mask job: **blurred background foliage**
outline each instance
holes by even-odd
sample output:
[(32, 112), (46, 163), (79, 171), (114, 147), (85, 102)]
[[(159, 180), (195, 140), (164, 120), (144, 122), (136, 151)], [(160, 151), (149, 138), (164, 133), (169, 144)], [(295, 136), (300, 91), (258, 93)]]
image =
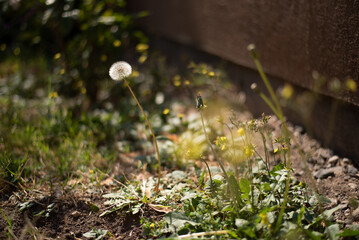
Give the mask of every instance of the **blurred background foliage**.
[[(22, 177), (34, 174), (45, 180), (55, 177), (66, 178), (82, 166), (97, 167), (106, 170), (116, 158), (114, 142), (130, 138), (128, 129), (134, 119), (138, 120), (139, 114), (131, 107), (136, 105), (126, 99), (128, 94), (122, 83), (116, 83), (108, 78), (108, 70), (113, 62), (124, 59), (138, 66), (147, 60), (148, 37), (135, 26), (134, 20), (147, 16), (147, 12), (127, 13), (125, 0), (40, 0), (34, 1), (20, 0), (0, 1), (0, 28), (2, 32), (0, 36), (0, 120), (0, 192), (18, 182)], [(130, 79), (136, 91), (143, 87), (145, 82), (137, 70)]]
[(0, 1), (0, 8), (1, 12), (0, 25), (2, 32), (0, 39), (1, 60), (7, 60), (10, 66), (1, 68), (1, 74), (21, 72), (19, 77), (22, 84), (32, 76), (36, 78), (35, 82), (27, 82), (30, 88), (36, 88), (47, 85), (48, 79), (48, 74), (53, 74), (52, 85), (59, 94), (72, 97), (84, 94), (92, 106), (97, 103), (102, 84), (107, 77), (108, 68), (115, 61), (126, 58), (134, 58), (129, 49), (133, 50), (140, 42), (146, 46), (148, 40), (144, 33), (136, 29), (133, 20), (146, 16), (146, 11), (133, 14), (126, 13), (126, 0), (43, 0), (34, 1), (18, 0), (10, 1)]
[[(180, 166), (183, 162), (189, 145), (198, 144), (189, 131), (178, 139), (178, 134), (187, 128), (196, 132), (198, 128), (191, 126), (196, 119), (183, 116), (192, 108), (187, 108), (184, 103), (194, 108), (194, 100), (198, 91), (205, 88), (204, 98), (211, 102), (219, 102), (217, 94), (221, 86), (231, 89), (223, 69), (216, 69), (204, 64), (191, 63), (183, 69), (167, 65), (167, 59), (161, 53), (150, 48), (149, 37), (135, 25), (135, 20), (148, 16), (148, 12), (129, 13), (126, 9), (126, 0), (40, 0), (36, 1), (16, 0), (0, 1), (0, 27), (2, 31), (0, 40), (0, 191), (21, 182), (27, 177), (45, 180), (52, 179), (69, 179), (82, 169), (98, 168), (109, 173), (121, 155), (136, 152), (141, 155), (145, 165), (152, 166), (147, 157), (153, 147), (141, 113), (122, 82), (111, 81), (107, 71), (114, 61), (126, 60), (133, 66), (133, 74), (128, 80), (148, 115), (156, 135), (164, 135), (161, 141), (161, 154), (168, 164), (174, 155)], [(206, 112), (217, 112), (218, 106), (213, 104)], [(173, 143), (178, 140), (180, 142), (178, 150)], [(191, 150), (198, 155), (203, 149), (198, 152)]]

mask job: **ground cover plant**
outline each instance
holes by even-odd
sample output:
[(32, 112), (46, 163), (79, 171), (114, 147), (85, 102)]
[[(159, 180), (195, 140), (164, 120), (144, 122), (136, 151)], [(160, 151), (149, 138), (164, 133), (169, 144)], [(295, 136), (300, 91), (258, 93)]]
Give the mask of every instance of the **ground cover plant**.
[[(1, 40), (1, 51), (7, 56), (0, 65), (0, 239), (235, 239), (356, 239), (359, 233), (356, 223), (359, 219), (357, 190), (358, 172), (347, 160), (336, 158), (321, 149), (300, 130), (286, 121), (282, 105), (295, 107), (293, 88), (288, 84), (278, 91), (273, 88), (263, 70), (254, 45), (248, 46), (265, 88), (253, 84), (252, 88), (272, 110), (255, 119), (243, 108), (244, 95), (232, 86), (223, 68), (188, 61), (188, 69), (180, 74), (171, 72), (160, 54), (150, 51), (147, 38), (133, 27), (132, 19), (146, 14), (130, 15), (122, 12), (126, 1), (88, 1), (77, 6), (76, 1), (58, 2), (47, 1), (33, 5), (22, 5), (18, 8), (10, 3), (2, 3), (5, 19), (12, 13), (20, 14), (30, 8), (29, 25), (34, 25), (38, 19), (44, 19), (45, 30), (27, 27), (23, 35)], [(303, 146), (303, 142), (316, 147), (328, 164), (336, 165), (335, 171), (347, 171), (350, 176), (342, 177), (351, 183), (353, 195), (347, 202), (323, 195), (322, 186), (327, 176), (333, 177), (338, 173), (319, 171), (312, 173), (313, 154), (311, 149)], [(46, 35), (58, 27), (64, 30), (67, 24), (73, 26), (74, 32), (61, 32), (70, 48), (62, 49), (61, 41), (43, 56), (26, 57), (26, 44), (28, 40), (34, 45), (47, 43)], [(339, 86), (334, 82), (327, 83), (336, 91), (343, 89), (356, 91), (355, 82), (348, 79), (346, 86)], [(131, 65), (124, 62), (127, 50), (132, 53)], [(335, 125), (335, 119), (329, 118), (329, 129)], [(56, 16), (55, 8), (61, 8), (64, 13)], [(237, 106), (230, 102), (231, 95), (235, 96)], [(92, 46), (104, 46), (91, 52)], [(300, 173), (296, 169), (300, 164), (304, 172)], [(117, 13), (110, 10), (115, 4)], [(305, 115), (309, 119), (311, 107)], [(345, 162), (345, 168), (338, 165)]]
[[(4, 206), (2, 210), (4, 238), (14, 239), (62, 236), (69, 238), (83, 237), (95, 239), (123, 237), (181, 239), (185, 238), (248, 239), (290, 239), (298, 237), (304, 239), (336, 239), (356, 236), (359, 230), (343, 229), (342, 225), (334, 221), (333, 214), (346, 206), (340, 204), (324, 209), (330, 200), (317, 192), (314, 180), (307, 183), (295, 179), (291, 165), (291, 153), (300, 151), (285, 120), (275, 94), (269, 98), (255, 86), (253, 87), (278, 116), (262, 115), (261, 119), (242, 119), (233, 112), (225, 118), (221, 115), (209, 122), (207, 113), (212, 111), (210, 103), (199, 93), (192, 104), (193, 112), (172, 113), (169, 108), (155, 112), (154, 118), (149, 117), (157, 135), (164, 173), (160, 181), (159, 174), (155, 174), (159, 168), (159, 160), (151, 156), (155, 149), (144, 129), (144, 125), (113, 109), (84, 113), (78, 118), (73, 117), (68, 105), (52, 88), (51, 77), (49, 79), (46, 99), (33, 100), (30, 105), (14, 94), (2, 95), (2, 152), (1, 190), (16, 204), (16, 209), (28, 221), (23, 224), (15, 223), (19, 219)], [(59, 212), (59, 206), (73, 209), (68, 215), (75, 220), (92, 215), (97, 219), (105, 219), (101, 227), (89, 227), (81, 232), (75, 231), (44, 233), (40, 230)], [(206, 65), (192, 63), (190, 67), (195, 75), (194, 83), (204, 78), (213, 83), (220, 81), (220, 74)], [(134, 236), (132, 230), (128, 233), (118, 232), (115, 226), (106, 220), (116, 222), (122, 227), (129, 217), (137, 219), (139, 230)], [(119, 172), (114, 171), (118, 152), (137, 165), (132, 170), (124, 169)], [(74, 196), (86, 193), (85, 200), (68, 205), (66, 195)], [(113, 148), (115, 132), (125, 136), (117, 142), (117, 149)], [(128, 181), (126, 171), (138, 172), (138, 176)], [(274, 131), (270, 122), (274, 120), (279, 123), (279, 131)], [(7, 81), (1, 86), (16, 90), (12, 83)], [(173, 84), (177, 87), (179, 77), (175, 76)], [(204, 86), (199, 84), (193, 91)], [(192, 115), (191, 119), (183, 114)], [(152, 211), (152, 218), (147, 214)], [(305, 156), (301, 161), (307, 161)], [(10, 130), (12, 134), (5, 134)]]

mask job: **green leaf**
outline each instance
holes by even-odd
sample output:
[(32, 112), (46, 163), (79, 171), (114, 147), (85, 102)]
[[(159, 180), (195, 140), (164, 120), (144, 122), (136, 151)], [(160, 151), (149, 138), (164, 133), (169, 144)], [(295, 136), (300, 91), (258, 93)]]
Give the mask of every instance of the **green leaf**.
[(100, 210), (98, 206), (93, 203), (89, 201), (88, 202), (88, 203), (90, 207), (93, 212), (98, 212)]
[(337, 240), (339, 239), (340, 229), (339, 224), (334, 224), (327, 227), (326, 232), (330, 240)]
[(107, 194), (105, 194), (101, 197), (106, 198), (124, 198), (123, 193), (111, 193)]
[(186, 213), (180, 212), (170, 212), (164, 216), (164, 219), (167, 223), (175, 228), (174, 230), (177, 231), (184, 227), (186, 223), (194, 226), (201, 224), (196, 220), (194, 219), (191, 219), (184, 214)]
[(204, 179), (206, 172), (206, 170), (203, 170), (201, 175), (199, 181), (198, 185), (201, 186), (205, 185), (204, 184)]
[(34, 204), (34, 202), (23, 202), (25, 203), (21, 203), (19, 204), (20, 208), (19, 211), (23, 211), (23, 210), (31, 208)]
[(323, 212), (323, 215), (325, 219), (330, 220), (332, 218), (332, 214), (338, 210), (344, 207), (343, 205), (339, 205), (331, 209), (327, 210)]
[(231, 236), (230, 237), (235, 239), (239, 239), (238, 235), (234, 232), (233, 231), (229, 231), (228, 229), (227, 233)]
[(318, 205), (319, 201), (322, 204), (328, 204), (332, 202), (326, 197), (322, 195), (318, 195), (318, 199), (316, 196), (317, 195), (314, 195), (310, 198), (309, 203), (311, 206), (315, 206)]
[(107, 230), (97, 229), (92, 229), (92, 230), (83, 234), (84, 237), (92, 239), (99, 240), (105, 237), (108, 233), (108, 231)]
[(193, 192), (186, 192), (185, 194), (181, 199), (181, 201), (192, 199), (197, 197), (197, 194)]
[(311, 239), (316, 240), (321, 240), (322, 238), (322, 236), (321, 238), (322, 234), (317, 232), (308, 230), (304, 230), (305, 232)]
[(237, 228), (241, 228), (244, 227), (249, 224), (249, 221), (245, 220), (246, 219), (241, 219), (237, 218), (236, 220), (235, 218), (235, 225)]
[(297, 224), (300, 226), (302, 226), (302, 222), (304, 215), (305, 211), (305, 207), (304, 206), (300, 209), (297, 220)]
[(343, 232), (338, 234), (337, 235), (337, 236), (344, 237), (359, 236), (359, 230), (347, 229), (343, 229)]
[(239, 182), (240, 189), (246, 198), (248, 198), (250, 191), (250, 184), (249, 180), (248, 180), (245, 178), (241, 178), (240, 183)]
[(240, 193), (240, 188), (237, 181), (233, 175), (232, 173), (229, 177), (229, 186), (231, 189), (231, 194), (233, 194), (233, 198), (235, 198), (236, 199), (238, 204), (242, 204), (243, 203), (242, 200)]
[(166, 175), (166, 177), (171, 178), (178, 181), (179, 180), (185, 179), (187, 176), (187, 175), (184, 171), (176, 170), (174, 171), (173, 172)]
[(141, 208), (143, 204), (144, 203), (139, 203), (137, 204), (131, 208), (131, 210), (133, 214), (137, 214)]
[(252, 238), (255, 238), (256, 236), (254, 232), (251, 228), (247, 228), (243, 230), (242, 230), (245, 234)]
[(45, 210), (43, 210), (38, 213), (33, 215), (36, 216), (40, 216), (44, 214), (45, 212)]

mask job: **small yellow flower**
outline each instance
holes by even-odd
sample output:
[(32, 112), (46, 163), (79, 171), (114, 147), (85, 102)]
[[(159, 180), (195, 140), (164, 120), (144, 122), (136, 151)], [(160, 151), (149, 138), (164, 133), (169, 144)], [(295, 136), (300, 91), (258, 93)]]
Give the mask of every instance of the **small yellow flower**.
[(237, 130), (239, 131), (237, 131), (240, 137), (244, 135), (244, 129), (242, 127)]
[(254, 149), (252, 145), (247, 145), (244, 149), (244, 155), (248, 158), (252, 157), (254, 154)]
[(191, 149), (188, 149), (185, 155), (186, 158), (190, 158), (192, 152)]
[(152, 223), (150, 225), (151, 228), (155, 227), (155, 225), (156, 224)]
[(114, 48), (115, 47), (119, 47), (121, 45), (121, 41), (119, 40), (115, 40), (113, 43)]
[(139, 63), (144, 63), (147, 59), (147, 55), (144, 54), (140, 56), (138, 60)]
[(181, 119), (185, 116), (181, 113), (176, 116)]
[(207, 74), (207, 70), (205, 69), (203, 69), (202, 72), (203, 75), (206, 75)]
[(165, 115), (169, 114), (170, 110), (167, 108), (163, 110), (163, 114)]
[(60, 71), (61, 76), (62, 75), (65, 74), (65, 69), (63, 67)]
[(13, 55), (17, 55), (15, 56), (19, 55), (21, 51), (19, 47), (15, 48), (13, 52), (15, 54)]
[(61, 53), (57, 53), (54, 55), (54, 59), (57, 60), (61, 58)]
[(190, 85), (190, 81), (186, 80), (185, 80), (184, 84), (186, 85)]
[(277, 153), (279, 149), (277, 148), (275, 148), (273, 152), (276, 153)]
[(181, 80), (179, 75), (175, 75), (173, 78), (173, 82), (174, 86), (179, 87), (181, 84)]
[(139, 76), (139, 72), (135, 70), (134, 70), (131, 75), (133, 77), (138, 77)]
[(107, 60), (107, 56), (108, 55), (102, 54), (100, 58), (101, 61), (104, 62)]
[(218, 137), (218, 135), (215, 141), (216, 146), (220, 147), (221, 150), (224, 150), (226, 147), (227, 138), (224, 136)]
[(88, 171), (91, 173), (92, 175), (94, 172), (92, 169)]
[(215, 76), (215, 73), (212, 71), (208, 73), (208, 76), (213, 77)]
[(292, 86), (289, 84), (285, 84), (285, 86), (283, 88), (281, 92), (281, 96), (285, 99), (287, 99), (291, 98), (291, 95), (292, 97), (294, 91)]
[(58, 93), (56, 92), (51, 92), (48, 94), (48, 98), (52, 99), (53, 98), (57, 98), (58, 97)]
[(269, 222), (269, 220), (266, 213), (260, 213), (259, 215), (261, 218), (261, 223), (264, 224), (268, 224)]
[(282, 143), (282, 150), (286, 151), (287, 149), (288, 151), (288, 146), (284, 143)]
[(301, 182), (299, 182), (299, 186), (302, 186), (304, 184)]
[(149, 48), (148, 44), (140, 43), (136, 45), (136, 49), (138, 52), (142, 52), (147, 50)]
[(82, 87), (83, 86), (83, 82), (82, 81), (78, 81), (76, 85), (78, 88)]
[(353, 79), (349, 78), (350, 79), (347, 79), (345, 84), (347, 89), (353, 92), (356, 92), (357, 88), (357, 84), (356, 83)]
[(81, 89), (81, 93), (84, 94), (86, 94), (87, 91), (86, 88), (82, 87)]

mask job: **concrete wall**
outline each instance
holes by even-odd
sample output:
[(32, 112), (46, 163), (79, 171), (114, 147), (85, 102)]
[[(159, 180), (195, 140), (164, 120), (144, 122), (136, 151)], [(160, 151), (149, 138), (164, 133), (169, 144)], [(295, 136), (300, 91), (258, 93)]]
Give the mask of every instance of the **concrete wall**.
[[(129, 9), (134, 11), (143, 10), (149, 11), (151, 15), (141, 20), (141, 24), (150, 32), (174, 41), (156, 40), (152, 46), (157, 49), (162, 49), (170, 61), (177, 66), (189, 63), (183, 63), (183, 59), (188, 59), (209, 61), (224, 59), (230, 62), (226, 69), (231, 77), (248, 96), (246, 104), (255, 116), (265, 112), (270, 112), (261, 99), (249, 89), (252, 82), (262, 83), (247, 50), (248, 44), (252, 43), (256, 44), (263, 66), (270, 77), (271, 82), (275, 88), (287, 81), (297, 86), (296, 90), (303, 91), (302, 87), (306, 89), (313, 89), (312, 73), (314, 70), (325, 76), (328, 81), (335, 77), (343, 82), (349, 77), (354, 78), (359, 88), (359, 0), (346, 1), (342, 0), (313, 1), (307, 0), (290, 0), (286, 1), (274, 0), (269, 1), (259, 0), (129, 0)], [(312, 110), (309, 132), (317, 139), (325, 144), (329, 131), (332, 136), (327, 145), (340, 155), (350, 157), (359, 167), (359, 90), (354, 93), (346, 91), (334, 96), (332, 92), (325, 88), (320, 91), (323, 95), (319, 97)], [(287, 109), (286, 114), (291, 122), (302, 125), (306, 125), (300, 110), (294, 112)], [(334, 129), (329, 129), (329, 119), (333, 117), (332, 106), (337, 104)], [(337, 101), (333, 98), (339, 98), (344, 101)]]
[[(255, 43), (260, 54), (262, 63), (267, 73), (306, 88), (313, 87), (312, 74), (313, 70), (317, 71), (329, 80), (335, 76), (342, 81), (349, 77), (353, 78), (359, 86), (359, 1), (332, 0), (324, 1), (296, 0), (283, 1), (277, 0), (268, 1), (260, 0), (129, 0), (129, 8), (135, 10), (148, 10), (151, 15), (145, 18), (142, 22), (150, 31), (181, 43), (190, 45), (245, 67), (254, 68), (253, 62), (250, 58), (246, 48), (249, 43)], [(359, 91), (355, 93), (343, 92), (338, 97), (359, 106)], [(333, 95), (330, 91), (323, 89), (322, 94)]]

